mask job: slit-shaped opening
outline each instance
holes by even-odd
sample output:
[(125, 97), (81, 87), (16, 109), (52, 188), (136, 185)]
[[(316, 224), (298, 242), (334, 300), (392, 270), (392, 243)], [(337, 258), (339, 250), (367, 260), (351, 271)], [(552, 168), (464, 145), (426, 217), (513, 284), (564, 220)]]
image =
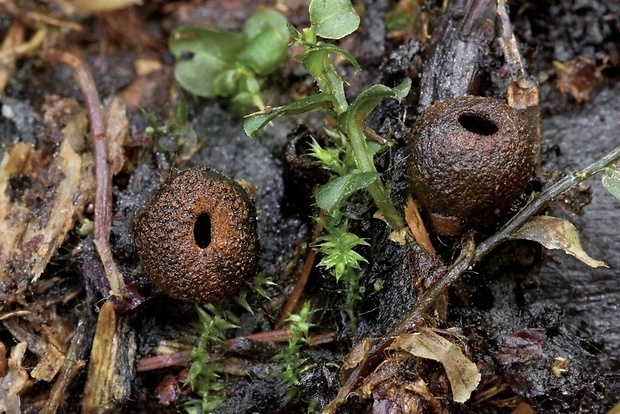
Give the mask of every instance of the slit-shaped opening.
[(203, 249), (209, 246), (211, 242), (211, 221), (210, 217), (207, 213), (203, 213), (199, 215), (194, 224), (194, 236), (195, 242), (198, 247)]
[(478, 115), (474, 114), (463, 114), (458, 117), (458, 121), (462, 127), (471, 132), (479, 135), (488, 136), (495, 134), (498, 130), (498, 126), (490, 120)]

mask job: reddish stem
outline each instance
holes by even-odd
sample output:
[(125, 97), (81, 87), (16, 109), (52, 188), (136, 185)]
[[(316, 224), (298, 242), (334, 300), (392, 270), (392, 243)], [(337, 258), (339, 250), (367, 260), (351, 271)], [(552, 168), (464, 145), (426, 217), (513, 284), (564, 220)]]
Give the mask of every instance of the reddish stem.
[(106, 139), (106, 128), (100, 99), (93, 76), (88, 65), (77, 56), (68, 52), (62, 52), (59, 56), (60, 61), (72, 68), (74, 77), (82, 92), (88, 110), (90, 125), (92, 145), (95, 158), (95, 175), (96, 183), (94, 229), (94, 243), (98, 252), (105, 270), (112, 294), (120, 299), (124, 298), (127, 292), (123, 278), (114, 261), (109, 241), (112, 218), (112, 198), (111, 175), (109, 167), (108, 151)]
[[(187, 366), (191, 361), (190, 351), (182, 351), (175, 353), (142, 358), (136, 363), (136, 372), (146, 372), (176, 366)], [(240, 337), (232, 338), (224, 344), (224, 349), (233, 349), (236, 341), (241, 339), (245, 339), (257, 342), (286, 342), (290, 337), (290, 332), (285, 329), (279, 330), (258, 333)], [(310, 336), (307, 341), (308, 346), (316, 346), (332, 342), (338, 336), (337, 332), (328, 332)]]
[[(286, 323), (288, 318), (297, 308), (306, 286), (316, 258), (316, 249), (309, 247), (307, 256), (300, 274), (296, 282), (293, 290), (289, 296), (284, 306), (277, 324), (277, 328), (282, 328)], [(312, 240), (314, 241), (321, 233), (323, 229), (322, 223), (319, 219), (316, 224), (313, 234)], [(319, 214), (319, 218), (324, 217), (325, 213), (322, 209)]]

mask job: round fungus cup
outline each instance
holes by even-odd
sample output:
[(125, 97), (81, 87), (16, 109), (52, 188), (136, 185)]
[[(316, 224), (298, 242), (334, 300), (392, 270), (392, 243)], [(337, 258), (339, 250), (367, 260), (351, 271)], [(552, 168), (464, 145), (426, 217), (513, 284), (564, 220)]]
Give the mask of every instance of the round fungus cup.
[(431, 225), (438, 234), (457, 235), (471, 228), (491, 224), (521, 195), (531, 178), (535, 161), (533, 141), (529, 135), (527, 125), (519, 112), (506, 104), (491, 98), (464, 96), (441, 102), (433, 106), (416, 121), (408, 137), (408, 174), (412, 192), (429, 214)]
[(171, 177), (157, 189), (149, 201), (138, 213), (134, 222), (133, 233), (139, 257), (152, 282), (165, 294), (181, 300), (196, 302), (216, 302), (236, 293), (246, 278), (255, 274), (258, 261), (258, 238), (256, 228), (256, 213), (254, 205), (243, 187), (222, 173), (205, 167), (195, 167), (183, 171)]

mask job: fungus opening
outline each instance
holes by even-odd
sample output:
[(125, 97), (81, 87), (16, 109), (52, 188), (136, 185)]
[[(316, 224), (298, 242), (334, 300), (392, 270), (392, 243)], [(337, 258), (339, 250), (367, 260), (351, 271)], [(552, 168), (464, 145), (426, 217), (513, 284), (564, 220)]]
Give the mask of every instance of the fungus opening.
[(488, 136), (495, 134), (499, 130), (496, 124), (490, 120), (486, 119), (481, 116), (474, 114), (463, 114), (458, 117), (458, 121), (462, 127), (471, 132), (479, 135)]
[(200, 248), (203, 249), (208, 247), (211, 241), (211, 221), (210, 216), (206, 213), (201, 213), (196, 220), (194, 224), (194, 237), (196, 245)]

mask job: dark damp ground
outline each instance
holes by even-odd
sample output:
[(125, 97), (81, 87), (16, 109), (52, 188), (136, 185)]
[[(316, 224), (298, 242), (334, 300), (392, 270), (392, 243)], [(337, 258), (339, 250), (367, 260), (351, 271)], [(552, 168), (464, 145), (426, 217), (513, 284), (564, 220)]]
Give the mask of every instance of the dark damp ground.
[[(468, 353), (484, 375), (479, 388), (493, 395), (486, 400), (479, 391), (464, 405), (451, 403), (449, 388), (439, 364), (403, 363), (403, 382), (422, 374), (431, 392), (442, 401), (444, 413), (509, 413), (520, 403), (527, 403), (536, 413), (604, 413), (620, 400), (620, 226), (620, 201), (607, 193), (596, 177), (557, 200), (547, 212), (572, 221), (580, 232), (584, 249), (594, 258), (605, 261), (609, 267), (595, 270), (560, 252), (549, 252), (530, 242), (514, 242), (501, 246), (452, 288), (443, 328), (455, 328), (467, 339)], [(276, 121), (252, 140), (243, 133), (242, 118), (223, 100), (200, 100), (180, 92), (189, 105), (190, 122), (202, 145), (191, 158), (160, 150), (162, 145), (142, 145), (147, 121), (141, 107), (163, 119), (170, 110), (173, 60), (166, 51), (165, 41), (171, 29), (191, 19), (220, 28), (238, 28), (258, 5), (248, 1), (233, 5), (154, 2), (132, 11), (153, 43), (133, 44), (111, 29), (111, 19), (91, 18), (79, 22), (94, 29), (67, 39), (91, 66), (101, 97), (119, 94), (135, 82), (134, 59), (148, 54), (163, 63), (163, 69), (146, 77), (142, 104), (129, 110), (131, 144), (126, 147), (127, 166), (113, 182), (114, 212), (111, 241), (115, 260), (128, 281), (140, 292), (144, 302), (124, 316), (123, 322), (136, 342), (136, 361), (151, 355), (161, 339), (177, 339), (193, 334), (194, 307), (162, 296), (151, 287), (139, 264), (130, 229), (133, 217), (157, 186), (176, 169), (205, 164), (255, 186), (261, 251), (260, 267), (278, 284), (268, 292), (275, 298), (267, 303), (253, 297), (250, 304), (259, 310), (253, 315), (236, 306), (242, 325), (237, 335), (274, 329), (280, 308), (301, 269), (314, 228), (311, 190), (317, 181), (289, 165), (283, 155), (289, 134), (302, 122), (321, 133), (321, 116)], [(543, 176), (533, 181), (533, 189), (580, 167), (584, 167), (619, 144), (620, 1), (569, 1), (511, 2), (511, 17), (528, 73), (540, 82), (542, 126)], [(350, 208), (360, 219), (352, 228), (370, 243), (359, 251), (370, 260), (364, 271), (362, 298), (357, 308), (358, 326), (353, 332), (341, 307), (341, 287), (321, 268), (313, 270), (305, 297), (312, 302), (315, 311), (313, 333), (337, 332), (333, 342), (305, 350), (308, 366), (292, 399), (290, 386), (269, 374), (267, 364), (280, 348), (273, 344), (237, 349), (230, 354), (245, 361), (246, 376), (228, 376), (222, 413), (304, 412), (311, 399), (321, 408), (337, 394), (340, 364), (352, 345), (364, 337), (384, 334), (408, 312), (427, 279), (434, 277), (437, 264), (416, 260), (414, 252), (388, 241), (389, 229), (372, 215), (371, 200), (364, 194), (357, 194)], [(343, 43), (360, 61), (365, 71), (351, 79), (350, 94), (378, 81), (392, 86), (406, 76), (413, 77), (413, 89), (406, 103), (384, 102), (368, 122), (372, 128), (396, 142), (394, 148), (378, 160), (396, 203), (402, 208), (408, 192), (405, 174), (407, 128), (429, 102), (466, 93), (504, 98), (507, 81), (502, 74), (503, 57), (495, 39), (498, 35), (476, 23), (470, 34), (485, 47), (471, 49), (462, 45), (463, 38), (447, 32), (427, 44), (410, 35), (387, 37), (386, 16), (396, 1), (365, 1), (362, 29)], [(68, 68), (29, 58), (22, 60), (0, 101), (18, 115), (12, 118), (0, 117), (1, 154), (16, 140), (54, 147), (54, 139), (44, 133), (41, 107), (46, 96), (72, 97), (84, 102)], [(61, 277), (56, 296), (78, 288), (78, 298), (56, 306), (57, 312), (76, 324), (83, 320), (92, 341), (103, 274), (90, 240), (72, 231), (43, 277)], [(168, 406), (159, 403), (166, 381), (178, 382), (184, 366), (136, 373), (128, 365), (124, 375), (130, 390), (123, 405), (124, 412), (181, 412), (176, 404), (187, 398), (181, 394)], [(559, 89), (553, 61), (569, 61), (579, 56), (589, 59), (600, 72), (595, 80), (589, 71), (582, 83), (594, 83), (591, 95), (581, 103)], [(308, 88), (299, 69), (290, 61), (281, 74), (266, 82), (275, 105), (289, 101), (292, 91)], [(426, 15), (431, 26), (457, 27), (469, 13), (494, 13), (494, 9), (472, 12), (474, 1), (456, 1), (444, 16), (436, 4), (427, 4)], [(38, 383), (22, 395), (22, 412), (36, 413), (49, 392), (49, 385)], [(85, 375), (78, 376), (60, 412), (79, 411)], [(384, 411), (384, 405), (352, 398), (339, 413), (409, 411)], [(434, 238), (446, 263), (455, 257), (460, 243), (457, 239)], [(291, 2), (287, 17), (297, 25), (307, 24), (304, 1)], [(556, 358), (570, 359), (569, 372), (559, 379), (549, 371)], [(0, 339), (8, 348), (17, 342), (15, 326), (5, 324)], [(449, 63), (440, 51), (456, 51), (459, 58)], [(15, 194), (28, 187), (28, 182), (13, 182)], [(2, 286), (7, 297), (22, 284)], [(6, 32), (11, 19), (0, 19), (0, 33)], [(447, 77), (436, 83), (424, 80), (445, 72)], [(105, 53), (99, 44), (104, 39), (114, 45)], [(46, 299), (32, 294), (29, 307)], [(469, 67), (478, 68), (472, 78), (463, 77)], [(18, 309), (7, 300), (1, 312)], [(385, 394), (375, 393), (376, 402), (388, 400)], [(38, 358), (29, 355), (33, 366)]]

